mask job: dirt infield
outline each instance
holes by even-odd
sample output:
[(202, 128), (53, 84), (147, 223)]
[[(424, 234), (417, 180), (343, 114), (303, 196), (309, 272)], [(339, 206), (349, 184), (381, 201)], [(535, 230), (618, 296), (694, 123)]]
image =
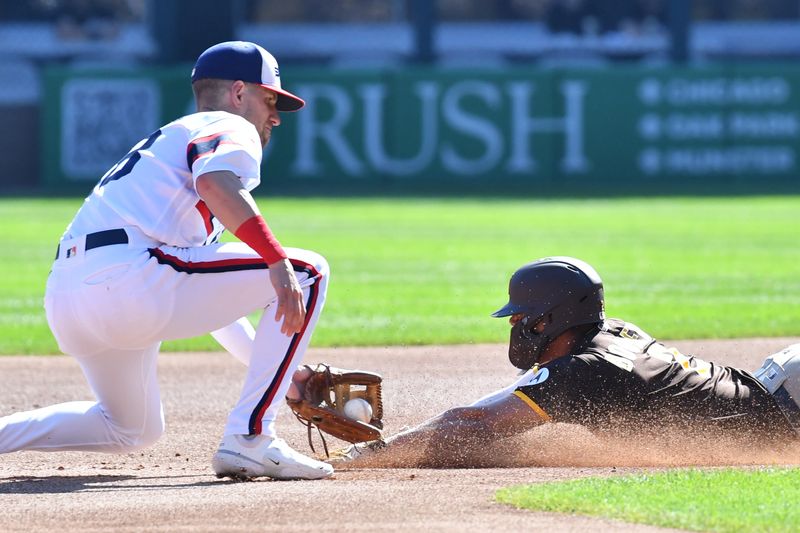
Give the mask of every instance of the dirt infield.
[[(337, 531), (404, 530), (450, 531), (522, 530), (537, 529), (568, 531), (595, 529), (642, 532), (655, 528), (577, 517), (518, 511), (492, 502), (495, 490), (506, 485), (628, 472), (635, 468), (684, 464), (800, 464), (800, 450), (768, 451), (747, 457), (732, 450), (701, 449), (695, 457), (651, 445), (603, 458), (583, 452), (591, 443), (578, 428), (553, 425), (535, 430), (515, 442), (518, 455), (508, 449), (486, 450), (508, 468), (429, 470), (409, 468), (338, 471), (330, 481), (235, 483), (214, 478), (209, 460), (216, 447), (226, 414), (235, 401), (245, 368), (225, 354), (162, 354), (159, 368), (168, 432), (156, 445), (141, 453), (116, 456), (100, 454), (26, 452), (0, 456), (0, 531), (299, 531), (317, 529)], [(379, 371), (385, 376), (385, 406), (388, 434), (419, 422), (451, 406), (466, 403), (509, 383), (516, 376), (505, 356), (505, 347), (497, 345), (469, 345), (465, 346), (350, 349), (310, 349), (306, 362), (324, 361), (339, 366)], [(67, 357), (0, 357), (0, 413), (4, 414), (59, 402), (92, 397), (76, 363)], [(685, 353), (753, 370), (759, 366), (764, 356), (800, 339), (756, 339), (731, 341), (687, 341), (673, 343)], [(279, 433), (295, 448), (308, 453), (305, 430), (284, 408), (278, 422)]]

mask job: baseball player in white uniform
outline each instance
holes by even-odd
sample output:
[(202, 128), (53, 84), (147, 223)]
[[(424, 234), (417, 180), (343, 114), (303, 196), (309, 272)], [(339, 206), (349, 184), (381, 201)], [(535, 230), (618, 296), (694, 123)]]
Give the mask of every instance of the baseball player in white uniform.
[[(316, 479), (331, 476), (333, 467), (296, 452), (275, 435), (274, 419), (304, 353), (325, 301), (329, 268), (324, 258), (309, 250), (282, 248), (263, 219), (249, 191), (259, 184), (262, 153), (283, 111), (296, 111), (305, 104), (302, 99), (282, 89), (276, 59), (260, 46), (245, 42), (225, 42), (207, 49), (198, 59), (191, 76), (198, 111), (171, 122), (142, 140), (101, 178), (61, 238), (45, 294), (46, 317), (61, 350), (78, 360), (97, 400), (68, 402), (0, 418), (0, 452), (77, 450), (123, 453), (149, 446), (163, 434), (164, 420), (156, 374), (156, 361), (161, 341), (211, 333), (224, 348), (249, 367), (240, 398), (228, 417), (221, 444), (211, 463), (217, 475), (241, 478), (266, 476), (277, 479)], [(242, 242), (218, 243), (223, 228), (231, 230)], [(256, 331), (247, 320), (248, 313), (264, 309)]]

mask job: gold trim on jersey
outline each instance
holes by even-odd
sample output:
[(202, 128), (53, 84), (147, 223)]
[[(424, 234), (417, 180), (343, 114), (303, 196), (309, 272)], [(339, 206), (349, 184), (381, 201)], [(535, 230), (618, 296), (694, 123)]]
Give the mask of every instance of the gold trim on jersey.
[(535, 402), (522, 392), (517, 390), (512, 393), (518, 397), (522, 400), (538, 415), (545, 421), (551, 421), (551, 417)]

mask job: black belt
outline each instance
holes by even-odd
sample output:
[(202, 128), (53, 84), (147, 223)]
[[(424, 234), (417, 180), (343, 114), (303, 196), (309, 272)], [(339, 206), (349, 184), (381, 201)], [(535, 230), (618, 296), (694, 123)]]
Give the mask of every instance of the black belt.
[[(86, 251), (104, 246), (120, 244), (127, 244), (129, 241), (128, 235), (124, 229), (111, 229), (113, 230), (108, 230), (87, 234), (85, 238), (85, 242), (84, 251)], [(57, 248), (56, 259), (58, 259), (60, 254), (60, 243)]]

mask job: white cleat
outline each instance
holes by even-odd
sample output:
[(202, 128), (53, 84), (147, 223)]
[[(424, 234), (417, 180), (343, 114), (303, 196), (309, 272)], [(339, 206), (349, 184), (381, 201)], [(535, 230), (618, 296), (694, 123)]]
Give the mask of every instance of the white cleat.
[(224, 437), (212, 460), (212, 466), (218, 478), (227, 477), (240, 480), (247, 480), (257, 477), (268, 477), (280, 480), (310, 480), (326, 478), (332, 475), (334, 470), (332, 466), (299, 453), (291, 448), (284, 440), (260, 435), (253, 436), (243, 435), (229, 435)]

